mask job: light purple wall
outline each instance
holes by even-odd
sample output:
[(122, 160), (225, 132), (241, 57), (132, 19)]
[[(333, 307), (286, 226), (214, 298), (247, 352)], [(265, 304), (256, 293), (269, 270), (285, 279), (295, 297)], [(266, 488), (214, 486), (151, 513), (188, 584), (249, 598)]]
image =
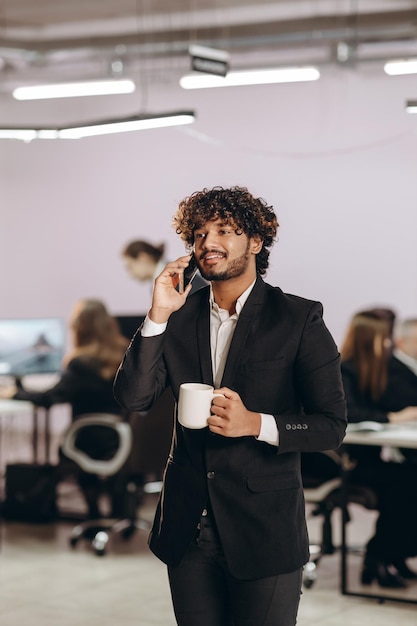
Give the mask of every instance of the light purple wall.
[[(404, 114), (404, 99), (417, 97), (415, 77), (386, 77), (381, 64), (356, 69), (328, 68), (317, 83), (191, 91), (183, 91), (175, 84), (150, 88), (148, 111), (167, 111), (179, 108), (195, 109), (198, 117), (193, 127), (156, 130), (71, 141), (0, 142), (0, 218), (1, 316), (67, 316), (74, 302), (81, 297), (101, 297), (114, 313), (143, 312), (150, 302), (150, 286), (136, 283), (126, 275), (119, 253), (125, 242), (137, 237), (167, 243), (169, 257), (180, 255), (184, 248), (170, 226), (179, 199), (204, 186), (243, 184), (275, 206), (281, 224), (280, 237), (272, 254), (268, 281), (287, 291), (323, 301), (328, 326), (339, 343), (349, 319), (356, 310), (376, 304), (392, 306), (400, 316), (417, 315), (416, 247), (417, 219), (417, 116)], [(138, 112), (141, 94), (104, 99), (26, 103), (13, 103), (5, 96), (0, 97), (0, 115), (7, 123), (66, 122)]]

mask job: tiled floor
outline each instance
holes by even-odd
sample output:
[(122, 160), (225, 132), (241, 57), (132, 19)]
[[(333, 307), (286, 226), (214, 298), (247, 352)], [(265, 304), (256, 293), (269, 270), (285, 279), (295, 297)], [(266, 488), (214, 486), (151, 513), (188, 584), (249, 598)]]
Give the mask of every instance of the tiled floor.
[[(68, 538), (74, 522), (61, 521), (47, 524), (29, 524), (0, 520), (0, 626), (175, 626), (165, 567), (150, 552), (147, 546), (147, 531), (138, 531), (127, 541), (116, 536), (112, 537), (105, 557), (97, 556), (86, 543), (81, 543), (73, 549), (69, 545)], [(339, 589), (340, 554), (336, 553), (323, 558), (319, 566), (317, 579), (312, 588), (303, 590), (298, 621), (299, 626), (417, 626), (417, 605), (394, 602), (380, 603), (376, 600), (341, 595)], [(348, 539), (351, 546), (362, 546), (371, 533), (375, 517), (373, 513), (356, 507), (351, 512), (351, 521), (348, 526)], [(22, 453), (29, 448), (21, 435), (12, 433), (0, 443), (1, 463), (28, 460)], [(81, 503), (77, 490), (69, 484), (60, 486), (60, 510), (79, 510)], [(352, 554), (349, 558), (349, 589), (379, 593), (378, 587), (362, 588), (358, 585), (361, 556)], [(311, 540), (320, 538), (320, 519), (309, 514), (308, 523)], [(156, 503), (156, 496), (149, 496), (139, 515), (150, 520)], [(336, 545), (340, 545), (340, 517), (337, 511), (333, 513), (334, 539)], [(417, 580), (402, 594), (417, 600)], [(417, 559), (411, 563), (417, 571)]]
[[(69, 548), (68, 535), (74, 523), (62, 522), (38, 525), (3, 521), (1, 531), (0, 564), (0, 625), (9, 626), (175, 626), (165, 568), (147, 549), (147, 532), (139, 531), (128, 541), (113, 536), (104, 557), (97, 556), (86, 543), (77, 545), (75, 549)], [(417, 606), (392, 602), (379, 603), (373, 600), (341, 595), (338, 588), (339, 572), (339, 554), (324, 557), (319, 567), (317, 580), (311, 589), (304, 590), (300, 607), (298, 625), (305, 626), (319, 624), (323, 626), (391, 626), (395, 624), (403, 626), (417, 626)], [(361, 534), (359, 526), (369, 526), (369, 518), (362, 524), (360, 514), (355, 514), (355, 531), (351, 536), (355, 542)], [(156, 496), (148, 496), (147, 504), (140, 512), (143, 517), (151, 518)], [(309, 523), (311, 538), (318, 537), (319, 526), (317, 518), (310, 518)], [(417, 581), (410, 589), (417, 600)]]

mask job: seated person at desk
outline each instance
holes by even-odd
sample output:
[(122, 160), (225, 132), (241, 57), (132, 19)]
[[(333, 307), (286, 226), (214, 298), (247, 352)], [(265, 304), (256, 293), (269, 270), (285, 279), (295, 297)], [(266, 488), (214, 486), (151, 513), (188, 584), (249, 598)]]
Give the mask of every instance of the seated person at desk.
[[(362, 573), (362, 584), (370, 584), (375, 578), (382, 587), (405, 587), (405, 578), (417, 578), (417, 574), (410, 570), (405, 562), (407, 558), (417, 555), (417, 469), (410, 465), (383, 461), (378, 446), (347, 446), (350, 455), (357, 463), (350, 475), (351, 482), (368, 486), (377, 493), (379, 514), (374, 535), (368, 543)], [(391, 354), (391, 331), (388, 321), (373, 311), (363, 311), (353, 316), (341, 349), (343, 382), (346, 396), (349, 422), (374, 421), (385, 423), (399, 423), (417, 419), (417, 406), (409, 406), (394, 412), (386, 394), (388, 375), (388, 364)]]
[[(88, 298), (75, 304), (70, 320), (73, 348), (65, 358), (63, 370), (57, 384), (45, 391), (28, 391), (18, 382), (17, 386), (0, 389), (0, 397), (31, 401), (35, 405), (48, 408), (55, 404), (67, 403), (71, 405), (73, 421), (87, 413), (104, 413), (121, 414), (122, 410), (113, 395), (113, 379), (127, 347), (129, 341), (121, 335), (115, 319), (110, 316), (103, 302)], [(78, 482), (86, 500), (89, 516), (93, 519), (100, 517), (97, 499), (99, 482), (96, 476), (77, 472)], [(112, 516), (119, 517), (122, 512), (122, 491), (119, 482), (123, 478), (117, 475), (108, 480), (108, 488), (111, 492), (112, 504)], [(104, 435), (100, 428), (93, 443), (94, 449), (113, 454), (118, 438), (111, 433)], [(59, 478), (62, 469), (65, 474), (65, 468), (69, 461), (61, 458), (60, 466), (57, 473)]]
[(388, 366), (388, 380), (386, 394), (390, 402), (395, 408), (395, 410), (400, 410), (408, 406), (417, 406), (417, 319), (408, 319), (397, 323), (394, 328), (394, 345), (393, 354)]
[[(388, 378), (387, 387), (384, 395), (394, 411), (400, 411), (409, 406), (417, 406), (417, 318), (412, 319), (406, 319), (401, 322), (396, 323), (394, 330), (394, 335), (393, 339), (394, 343), (393, 355), (388, 364)], [(411, 449), (401, 449), (401, 452), (407, 461), (417, 464), (417, 450)]]

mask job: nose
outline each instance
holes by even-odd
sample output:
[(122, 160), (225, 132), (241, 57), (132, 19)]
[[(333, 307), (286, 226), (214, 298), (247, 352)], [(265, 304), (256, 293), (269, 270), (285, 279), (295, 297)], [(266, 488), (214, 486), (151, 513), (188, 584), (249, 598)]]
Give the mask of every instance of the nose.
[(204, 238), (201, 243), (202, 247), (204, 250), (216, 248), (218, 247), (218, 242), (217, 233), (213, 232), (207, 232)]

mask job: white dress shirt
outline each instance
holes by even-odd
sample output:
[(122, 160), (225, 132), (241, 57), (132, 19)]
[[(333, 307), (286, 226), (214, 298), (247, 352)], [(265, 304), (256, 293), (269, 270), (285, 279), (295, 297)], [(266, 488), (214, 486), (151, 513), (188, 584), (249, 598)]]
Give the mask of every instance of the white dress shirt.
[[(242, 295), (238, 299), (236, 303), (236, 312), (231, 316), (227, 310), (222, 309), (215, 303), (211, 286), (210, 287), (210, 337), (212, 368), (214, 379), (214, 385), (216, 389), (220, 388), (222, 378), (230, 346), (239, 315), (245, 303), (253, 288), (255, 280)], [(260, 433), (257, 439), (278, 447), (279, 439), (278, 429), (274, 417), (271, 415), (261, 413), (261, 426)], [(161, 334), (166, 330), (167, 323), (158, 324), (153, 322), (147, 315), (142, 328), (141, 335), (147, 337)]]

